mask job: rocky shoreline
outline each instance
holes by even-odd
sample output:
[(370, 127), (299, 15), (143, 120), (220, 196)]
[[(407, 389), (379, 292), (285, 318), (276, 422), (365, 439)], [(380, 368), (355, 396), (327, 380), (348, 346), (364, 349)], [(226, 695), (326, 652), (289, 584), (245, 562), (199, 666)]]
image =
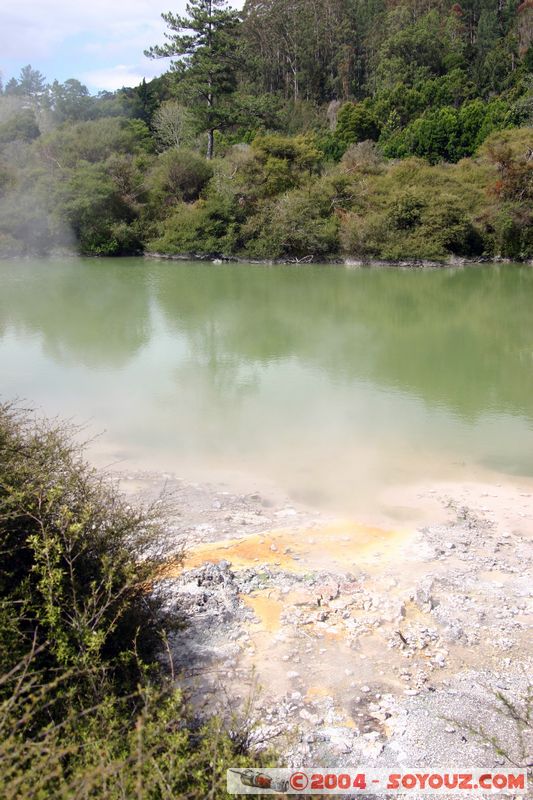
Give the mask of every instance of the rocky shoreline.
[(533, 532), (533, 495), (523, 487), (449, 486), (420, 488), (419, 495), (441, 506), (447, 521), (434, 525), (398, 529), (334, 519), (256, 492), (238, 495), (216, 484), (195, 484), (147, 473), (122, 477), (122, 484), (134, 497), (153, 497), (164, 484), (181, 510), (169, 541), (184, 543), (187, 552), (183, 565), (172, 561), (156, 587), (175, 614), (184, 614), (189, 623), (171, 642), (177, 665), (195, 703), (206, 713), (218, 712), (231, 719), (254, 747), (275, 746), (286, 765), (394, 767), (487, 767), (525, 765), (531, 748), (531, 652), (527, 639), (531, 616), (531, 536)]
[(384, 260), (380, 259), (359, 259), (347, 256), (343, 257), (334, 256), (317, 259), (312, 255), (300, 258), (280, 259), (263, 259), (245, 258), (237, 256), (221, 256), (192, 253), (174, 254), (146, 251), (143, 254), (145, 258), (160, 260), (210, 262), (215, 264), (226, 263), (252, 264), (265, 266), (282, 265), (323, 264), (342, 265), (348, 267), (368, 267), (372, 268), (387, 267), (394, 267), (406, 269), (415, 269), (419, 268), (432, 269), (456, 267), (463, 267), (468, 265), (521, 263), (533, 266), (533, 261), (498, 257), (466, 257), (454, 256), (443, 260), (415, 259)]

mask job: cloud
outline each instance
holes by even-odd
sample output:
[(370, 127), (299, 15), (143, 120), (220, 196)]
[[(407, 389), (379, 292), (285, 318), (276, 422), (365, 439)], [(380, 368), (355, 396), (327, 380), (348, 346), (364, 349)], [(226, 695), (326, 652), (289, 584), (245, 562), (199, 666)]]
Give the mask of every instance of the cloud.
[(107, 68), (103, 68), (81, 73), (81, 79), (88, 87), (92, 89), (112, 91), (119, 89), (125, 86), (135, 86), (142, 82), (143, 78), (149, 79), (161, 73), (165, 68), (158, 64), (152, 67), (151, 72), (149, 68), (141, 69), (135, 65), (126, 65), (120, 64), (115, 66)]
[[(21, 60), (50, 55), (59, 44), (71, 37), (80, 35), (93, 36), (98, 40), (127, 40), (140, 33), (147, 34), (150, 40), (153, 35), (159, 36), (165, 26), (160, 17), (160, 12), (153, 0), (92, 0), (86, 3), (74, 3), (70, 0), (20, 0), (16, 7), (4, 12), (0, 37), (0, 51), (4, 57), (16, 57)], [(170, 5), (184, 6), (184, 2), (177, 2), (171, 0)]]
[(151, 45), (162, 41), (165, 25), (159, 14), (168, 6), (183, 10), (186, 0), (90, 0), (86, 3), (68, 0), (21, 0), (16, 4), (11, 4), (11, 9), (2, 13), (2, 24), (0, 28), (0, 70), (5, 78), (18, 73), (23, 65), (29, 63), (43, 72), (50, 80), (57, 77), (62, 81), (68, 77), (85, 78), (91, 89), (109, 89), (124, 85), (134, 85), (145, 77), (152, 77), (168, 68), (168, 62), (154, 63), (144, 57), (143, 50)]
[[(144, 57), (143, 51), (150, 46), (164, 41), (165, 24), (160, 13), (169, 10), (178, 13), (185, 11), (186, 0), (50, 0), (19, 0), (10, 4), (10, 9), (2, 12), (2, 24), (0, 28), (0, 71), (5, 78), (18, 74), (23, 65), (30, 63), (46, 75), (49, 80), (75, 77), (87, 83), (91, 90), (119, 88), (124, 85), (137, 85), (144, 76), (148, 79), (165, 71), (169, 65), (168, 60), (154, 62)], [(235, 0), (234, 7), (242, 7), (242, 0)]]

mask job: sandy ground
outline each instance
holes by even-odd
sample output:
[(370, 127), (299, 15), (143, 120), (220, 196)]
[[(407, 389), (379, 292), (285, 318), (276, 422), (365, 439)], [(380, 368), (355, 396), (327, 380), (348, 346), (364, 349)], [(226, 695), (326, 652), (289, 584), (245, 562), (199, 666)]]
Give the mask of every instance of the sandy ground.
[[(186, 560), (179, 565), (171, 557), (157, 587), (177, 615), (185, 613), (190, 625), (172, 641), (176, 662), (195, 702), (208, 713), (219, 710), (258, 747), (274, 745), (286, 766), (449, 767), (487, 767), (523, 765), (532, 761), (531, 650), (527, 635), (531, 624), (533, 505), (533, 484), (519, 478), (515, 482), (420, 485), (391, 490), (386, 501), (403, 522), (342, 519), (291, 503), (273, 487), (238, 495), (223, 483), (187, 483), (169, 474), (125, 473), (120, 476), (122, 487), (134, 497), (151, 498), (163, 489), (172, 496), (180, 512), (170, 532), (170, 551), (186, 544)], [(416, 509), (418, 521), (410, 520), (404, 509)], [(420, 517), (434, 522), (420, 525)]]

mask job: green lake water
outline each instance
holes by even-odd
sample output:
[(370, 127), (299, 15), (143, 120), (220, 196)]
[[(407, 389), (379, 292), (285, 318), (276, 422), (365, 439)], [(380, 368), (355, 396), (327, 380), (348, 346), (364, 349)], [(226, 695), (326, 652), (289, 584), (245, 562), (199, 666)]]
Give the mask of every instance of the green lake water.
[(102, 433), (90, 448), (98, 462), (130, 469), (170, 470), (185, 478), (235, 472), (275, 483), (295, 499), (339, 509), (369, 504), (389, 487), (424, 481), (494, 475), (533, 476), (533, 268), (517, 265), (481, 266), (449, 270), (350, 269), (328, 266), (266, 266), (165, 262), (138, 259), (80, 260), (7, 261), (0, 264), (0, 393), (3, 399), (17, 398), (48, 414), (60, 415), (86, 425), (85, 434)]

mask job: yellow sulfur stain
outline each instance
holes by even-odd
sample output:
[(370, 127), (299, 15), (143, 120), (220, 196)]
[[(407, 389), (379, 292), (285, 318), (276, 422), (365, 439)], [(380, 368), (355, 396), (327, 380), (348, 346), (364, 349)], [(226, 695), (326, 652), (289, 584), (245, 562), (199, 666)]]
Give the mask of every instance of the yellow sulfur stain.
[(379, 560), (393, 559), (409, 535), (408, 531), (384, 529), (352, 522), (340, 522), (316, 528), (281, 529), (237, 539), (230, 539), (212, 543), (202, 543), (191, 549), (182, 564), (169, 564), (165, 572), (166, 577), (177, 576), (185, 569), (198, 567), (208, 562), (228, 561), (236, 569), (260, 566), (262, 564), (277, 566), (286, 571), (298, 573), (324, 569), (347, 571), (361, 564), (368, 565)]
[(253, 595), (242, 595), (240, 596), (244, 603), (252, 609), (255, 615), (259, 620), (258, 627), (263, 631), (270, 633), (275, 633), (281, 628), (281, 615), (285, 605), (278, 599), (264, 594), (257, 593)]
[(305, 699), (309, 701), (322, 698), (328, 697), (332, 694), (330, 689), (324, 686), (317, 685), (313, 685), (308, 688), (306, 694)]
[[(283, 532), (279, 531), (271, 534), (254, 534), (243, 539), (232, 539), (214, 543), (201, 544), (191, 550), (186, 557), (183, 565), (186, 569), (200, 566), (207, 562), (219, 562), (226, 559), (234, 568), (245, 568), (262, 564), (277, 564), (287, 570), (298, 571), (298, 564), (291, 555), (282, 552), (288, 546), (284, 542)], [(276, 552), (271, 549), (272, 545), (276, 546)]]
[(343, 727), (349, 728), (354, 730), (357, 726), (354, 720), (347, 714), (342, 714), (340, 721), (339, 719), (339, 724)]

